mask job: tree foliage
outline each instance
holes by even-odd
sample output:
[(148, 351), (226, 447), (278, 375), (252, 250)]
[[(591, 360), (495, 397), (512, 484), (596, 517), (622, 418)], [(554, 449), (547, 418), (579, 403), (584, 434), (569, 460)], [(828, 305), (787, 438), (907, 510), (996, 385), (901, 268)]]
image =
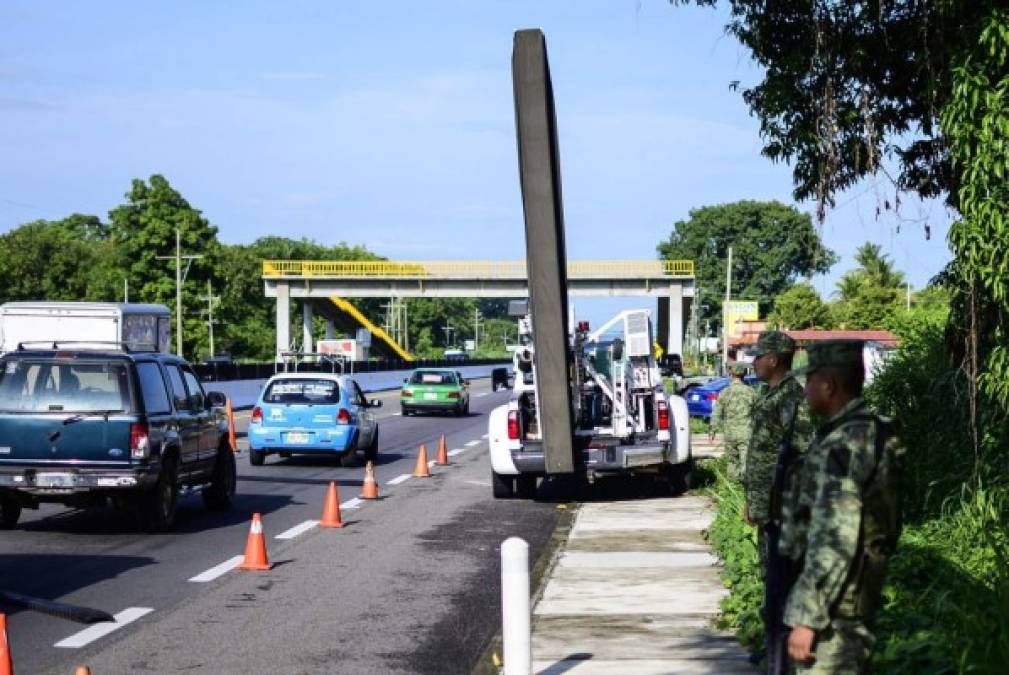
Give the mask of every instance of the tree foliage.
[(831, 314), (827, 306), (813, 287), (807, 283), (798, 283), (793, 286), (775, 298), (772, 312), (768, 317), (768, 324), (780, 330), (797, 330), (814, 328), (827, 329), (831, 327)]
[(760, 303), (761, 315), (769, 311), (776, 296), (789, 287), (798, 277), (827, 272), (837, 259), (832, 251), (824, 247), (809, 215), (778, 202), (740, 201), (734, 203), (691, 209), (688, 220), (676, 222), (668, 240), (658, 245), (658, 253), (662, 259), (689, 259), (695, 261), (697, 292), (696, 301), (702, 306), (701, 319), (712, 319), (713, 323), (720, 325), (721, 307), (724, 298), (728, 248), (733, 247), (732, 297), (744, 300), (755, 300)]
[(839, 301), (831, 307), (834, 322), (841, 328), (855, 330), (888, 328), (893, 325), (895, 314), (901, 307), (903, 273), (894, 269), (891, 259), (883, 253), (879, 245), (867, 241), (857, 250), (855, 258), (859, 266), (843, 275), (838, 284)]

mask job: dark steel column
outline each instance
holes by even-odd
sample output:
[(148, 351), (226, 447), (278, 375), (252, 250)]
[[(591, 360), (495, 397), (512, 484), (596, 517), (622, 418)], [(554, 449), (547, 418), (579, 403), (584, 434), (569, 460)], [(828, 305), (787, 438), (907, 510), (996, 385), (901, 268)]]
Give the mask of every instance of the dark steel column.
[(539, 29), (516, 31), (514, 39), (512, 66), (520, 172), (525, 222), (529, 291), (534, 337), (537, 398), (544, 443), (546, 470), (547, 474), (571, 474), (575, 469), (571, 380), (571, 359), (568, 346), (568, 316), (566, 260), (560, 172), (554, 103), (544, 35)]

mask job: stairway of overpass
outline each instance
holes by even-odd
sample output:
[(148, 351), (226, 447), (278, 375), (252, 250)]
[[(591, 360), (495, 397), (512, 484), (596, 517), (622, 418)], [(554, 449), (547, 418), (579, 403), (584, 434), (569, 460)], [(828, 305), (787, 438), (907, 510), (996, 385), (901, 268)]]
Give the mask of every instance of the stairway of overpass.
[(338, 296), (330, 296), (329, 300), (333, 305), (344, 313), (355, 325), (366, 329), (371, 332), (373, 340), (372, 347), (373, 351), (385, 352), (389, 356), (407, 361), (414, 361), (414, 356), (407, 351), (381, 327), (375, 324), (350, 301)]

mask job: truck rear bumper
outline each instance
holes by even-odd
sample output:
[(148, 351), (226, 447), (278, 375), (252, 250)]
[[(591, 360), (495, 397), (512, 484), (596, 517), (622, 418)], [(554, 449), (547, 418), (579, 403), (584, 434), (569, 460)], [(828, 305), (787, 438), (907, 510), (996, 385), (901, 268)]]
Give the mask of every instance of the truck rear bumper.
[(16, 490), (40, 498), (66, 496), (99, 490), (131, 490), (150, 487), (157, 481), (157, 473), (145, 469), (131, 468), (114, 469), (110, 468), (56, 467), (49, 468), (29, 467), (6, 467), (0, 468), (0, 488)]
[[(630, 445), (615, 444), (604, 447), (593, 447), (583, 450), (583, 457), (586, 468), (594, 472), (625, 472), (655, 468), (672, 459), (669, 442), (653, 442)], [(520, 474), (546, 474), (545, 456), (541, 446), (532, 446), (511, 453), (512, 460)]]

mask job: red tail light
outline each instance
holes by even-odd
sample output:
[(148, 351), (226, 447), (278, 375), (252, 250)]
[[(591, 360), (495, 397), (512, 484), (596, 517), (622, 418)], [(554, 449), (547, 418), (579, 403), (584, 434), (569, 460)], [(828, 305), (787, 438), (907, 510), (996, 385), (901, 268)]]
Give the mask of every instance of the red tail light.
[(414, 393), (415, 392), (411, 389), (403, 389), (401, 392), (401, 396), (405, 398), (408, 398), (413, 397)]
[(705, 396), (708, 401), (716, 401), (719, 395), (716, 391), (716, 393), (709, 393)]
[(131, 457), (135, 459), (146, 459), (149, 455), (149, 430), (147, 424), (141, 423), (134, 423), (130, 425), (130, 441)]
[(346, 409), (341, 408), (337, 416), (337, 424), (345, 425), (350, 423), (351, 415), (350, 417), (350, 412)]
[(446, 395), (448, 399), (459, 399), (461, 395), (457, 392), (450, 392)]
[(669, 430), (669, 413), (667, 405), (665, 401), (658, 401), (657, 415), (658, 429), (661, 430)]
[(263, 420), (263, 415), (261, 407), (255, 406), (253, 409), (251, 417), (251, 424), (261, 424)]
[(511, 440), (518, 440), (520, 435), (518, 414), (518, 410), (510, 410), (508, 413), (507, 423), (508, 431), (508, 438)]

